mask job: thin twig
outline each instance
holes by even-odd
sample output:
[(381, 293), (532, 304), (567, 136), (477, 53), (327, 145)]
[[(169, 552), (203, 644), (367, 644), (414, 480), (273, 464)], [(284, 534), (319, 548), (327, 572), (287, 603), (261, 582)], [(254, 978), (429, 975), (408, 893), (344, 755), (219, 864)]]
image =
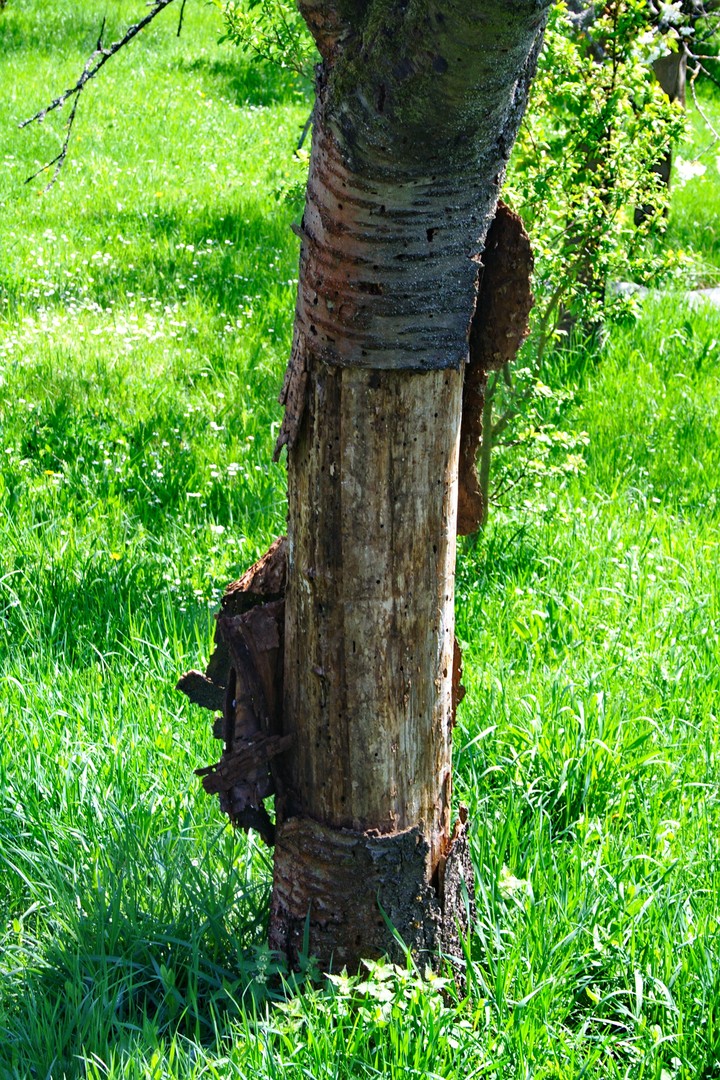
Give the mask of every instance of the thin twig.
[(177, 37), (180, 38), (183, 25), (184, 14), (187, 0), (182, 0), (179, 17), (177, 32)]
[(521, 406), (535, 393), (537, 383), (533, 382), (521, 393), (515, 395), (512, 404), (508, 406), (504, 412), (492, 427), (492, 436), (495, 441), (504, 432), (511, 422), (518, 414), (521, 410)]
[(65, 160), (72, 128), (80, 95), (88, 82), (96, 75), (106, 62), (126, 45), (140, 32), (163, 10), (175, 0), (153, 0), (152, 10), (139, 22), (130, 26), (122, 38), (105, 48), (101, 42), (105, 26), (104, 18), (95, 50), (87, 60), (82, 73), (75, 84), (67, 89), (47, 106), (18, 125), (23, 128), (35, 122), (42, 123), (49, 113), (62, 107), (72, 97), (76, 98), (68, 121), (66, 136), (59, 154), (25, 182), (29, 182), (54, 165), (56, 166), (50, 186), (54, 183)]
[(60, 151), (58, 155), (39, 169), (25, 180), (26, 184), (31, 182), (54, 165), (55, 167), (52, 177), (45, 189), (47, 191), (54, 185), (65, 161), (69, 144), (72, 128), (80, 99), (79, 93), (75, 98), (66, 126), (66, 134)]
[(704, 111), (698, 100), (695, 84), (698, 75), (703, 69), (702, 65), (698, 62), (690, 80), (691, 91), (694, 105), (702, 119), (716, 140), (720, 141), (720, 135)]
[[(19, 127), (23, 128), (34, 122), (42, 122), (50, 112), (62, 107), (70, 97), (80, 93), (88, 81), (93, 78), (106, 62), (139, 33), (143, 29), (166, 7), (175, 0), (154, 0), (154, 8), (144, 19), (128, 28), (123, 38), (115, 42), (106, 49), (101, 46), (96, 49), (87, 62), (82, 74), (74, 86), (68, 89), (46, 107), (20, 123)], [(97, 62), (92, 66), (92, 61), (99, 55)]]
[(720, 80), (704, 65), (698, 61), (698, 67), (699, 69), (715, 86), (720, 87)]

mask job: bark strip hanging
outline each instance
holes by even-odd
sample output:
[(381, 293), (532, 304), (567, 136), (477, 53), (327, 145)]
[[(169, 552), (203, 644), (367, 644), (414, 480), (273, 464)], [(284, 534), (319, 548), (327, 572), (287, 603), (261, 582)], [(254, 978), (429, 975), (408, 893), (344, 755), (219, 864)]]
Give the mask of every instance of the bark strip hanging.
[(534, 303), (531, 287), (534, 260), (529, 238), (521, 218), (500, 200), (483, 251), (477, 302), (470, 332), (469, 358), (464, 377), (459, 468), (458, 535), (474, 533), (483, 521), (484, 508), (476, 462), (479, 444), (483, 435), (482, 418), (488, 374), (512, 363), (528, 333), (530, 312)]

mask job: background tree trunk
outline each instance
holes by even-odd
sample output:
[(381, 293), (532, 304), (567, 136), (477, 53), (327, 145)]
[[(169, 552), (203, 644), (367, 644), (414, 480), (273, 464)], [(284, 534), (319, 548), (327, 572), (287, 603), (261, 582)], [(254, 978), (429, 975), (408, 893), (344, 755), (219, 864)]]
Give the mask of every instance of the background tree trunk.
[(289, 498), (283, 732), (293, 743), (275, 761), (277, 823), (270, 942), (295, 960), (308, 931), (310, 949), (325, 967), (356, 966), (360, 958), (393, 950), (389, 921), (417, 951), (452, 950), (456, 918), (462, 906), (463, 838), (450, 826), (455, 534), (462, 383), (480, 254), (533, 75), (547, 4), (536, 0), (450, 0), (410, 4), (405, 0), (301, 0), (300, 6), (321, 50), (307, 201), (303, 219), (299, 290), (293, 351), (283, 394), (287, 412), (277, 447), (288, 446)]

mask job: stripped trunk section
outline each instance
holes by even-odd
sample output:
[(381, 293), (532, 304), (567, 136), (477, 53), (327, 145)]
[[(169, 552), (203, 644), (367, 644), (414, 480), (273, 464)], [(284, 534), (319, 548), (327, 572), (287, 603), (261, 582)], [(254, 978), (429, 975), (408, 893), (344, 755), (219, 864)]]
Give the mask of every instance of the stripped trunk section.
[[(203, 781), (219, 792), (240, 825), (259, 812), (264, 791), (276, 790), (270, 943), (294, 961), (305, 937), (324, 969), (357, 965), (362, 957), (399, 953), (394, 930), (417, 952), (431, 958), (443, 949), (462, 963), (457, 934), (473, 888), (463, 813), (451, 826), (451, 735), (461, 667), (454, 645), (454, 580), (463, 379), (480, 257), (540, 47), (547, 0), (455, 0), (408, 4), (406, 0), (299, 0), (320, 50), (310, 170), (301, 237), (300, 273), (293, 348), (282, 397), (287, 410), (276, 450), (288, 449), (288, 526), (283, 633), (274, 594), (261, 617), (249, 609), (218, 621), (219, 646), (228, 658), (222, 726), (226, 753)], [(278, 709), (282, 653), (282, 708)]]

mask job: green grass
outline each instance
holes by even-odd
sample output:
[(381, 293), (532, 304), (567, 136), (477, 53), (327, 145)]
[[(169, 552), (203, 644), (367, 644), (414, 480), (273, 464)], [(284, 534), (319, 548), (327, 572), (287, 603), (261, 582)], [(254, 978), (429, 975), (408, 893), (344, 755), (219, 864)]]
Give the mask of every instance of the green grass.
[(685, 161), (699, 172), (686, 182), (675, 172), (673, 180), (673, 207), (670, 219), (667, 241), (670, 248), (680, 254), (681, 276), (691, 285), (716, 287), (720, 282), (720, 184), (718, 180), (720, 160), (717, 132), (720, 121), (720, 104), (717, 93), (701, 93), (696, 97), (689, 90), (690, 121), (687, 142), (676, 148), (674, 155), (675, 163)]
[[(170, 12), (84, 96), (68, 166), (54, 189), (21, 182), (56, 151), (60, 119), (20, 133), (14, 125), (79, 71), (107, 10), (109, 39), (143, 10), (140, 3), (11, 3), (0, 15), (2, 168), (0, 172), (0, 822), (0, 1078), (401, 1077), (720, 1078), (720, 599), (720, 314), (667, 301), (613, 332), (600, 357), (579, 349), (564, 362), (575, 393), (563, 406), (563, 423), (583, 456), (579, 471), (532, 471), (480, 538), (464, 543), (458, 570), (458, 633), (465, 646), (467, 696), (456, 732), (457, 796), (470, 807), (479, 910), (471, 934), (468, 996), (380, 966), (360, 982), (313, 983), (287, 999), (263, 941), (270, 866), (262, 844), (231, 833), (191, 772), (217, 756), (207, 721), (172, 689), (179, 673), (208, 655), (218, 594), (284, 528), (284, 470), (269, 461), (280, 414), (276, 399), (290, 340), (298, 246), (289, 225), (299, 210), (281, 194), (296, 179), (291, 152), (309, 111), (304, 89), (249, 65), (216, 42), (220, 29), (211, 8), (189, 3), (180, 41)], [(693, 225), (720, 200), (720, 176), (709, 172), (676, 192), (669, 238), (706, 266), (716, 258), (709, 231)]]

